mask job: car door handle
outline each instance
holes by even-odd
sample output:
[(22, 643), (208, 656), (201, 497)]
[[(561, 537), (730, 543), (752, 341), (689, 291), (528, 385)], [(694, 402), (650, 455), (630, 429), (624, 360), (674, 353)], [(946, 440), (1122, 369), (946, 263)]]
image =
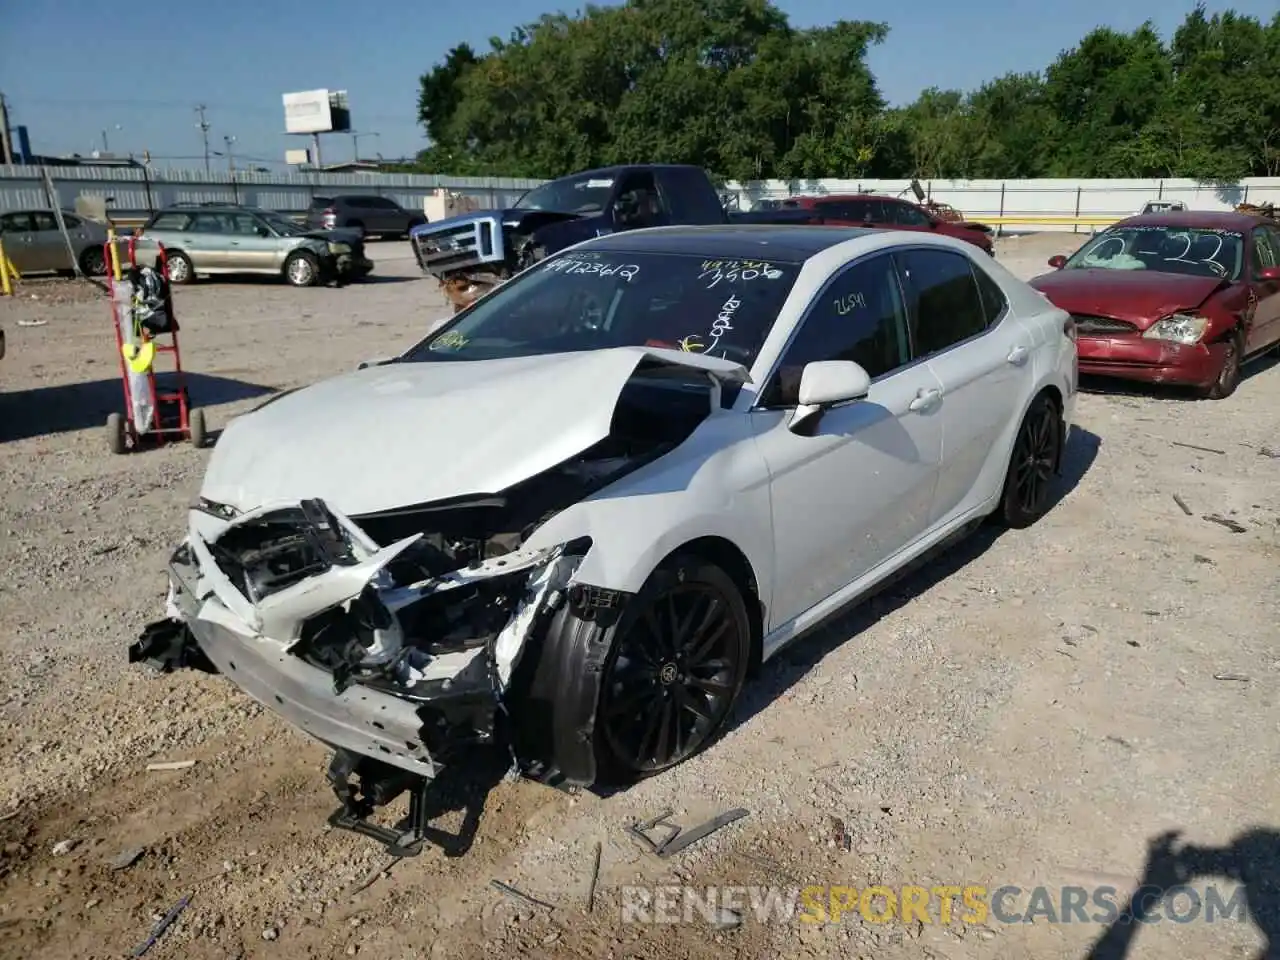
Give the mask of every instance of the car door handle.
[(1019, 345), (1013, 348), (1007, 357), (1007, 362), (1014, 365), (1022, 365), (1026, 360), (1029, 354), (1028, 350), (1025, 346)]
[(940, 390), (936, 389), (925, 389), (921, 388), (917, 393), (914, 399), (909, 402), (909, 410), (914, 411), (920, 411), (931, 407), (939, 401), (942, 395)]

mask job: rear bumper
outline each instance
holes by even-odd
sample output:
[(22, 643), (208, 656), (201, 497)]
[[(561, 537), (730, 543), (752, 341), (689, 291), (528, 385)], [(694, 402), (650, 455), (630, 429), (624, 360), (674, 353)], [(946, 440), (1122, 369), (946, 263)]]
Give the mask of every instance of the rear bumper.
[(1110, 338), (1079, 336), (1077, 343), (1079, 372), (1086, 375), (1101, 376), (1149, 383), (1208, 387), (1218, 377), (1227, 346), (1221, 343), (1186, 345), (1132, 336)]

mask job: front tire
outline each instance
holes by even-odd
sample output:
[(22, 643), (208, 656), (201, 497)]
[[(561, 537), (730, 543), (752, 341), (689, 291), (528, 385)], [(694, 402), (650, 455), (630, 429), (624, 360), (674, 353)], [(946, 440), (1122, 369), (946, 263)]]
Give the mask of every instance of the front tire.
[(296, 252), (288, 257), (283, 266), (283, 272), (286, 279), (293, 287), (307, 287), (314, 286), (318, 281), (320, 274), (319, 261), (315, 256), (307, 252)]
[(1021, 529), (1031, 526), (1049, 510), (1052, 493), (1052, 484), (1061, 456), (1064, 438), (1063, 421), (1056, 405), (1046, 393), (1036, 397), (1024, 417), (1017, 434), (1008, 468), (999, 510), (999, 518), (1007, 527)]
[(671, 558), (657, 568), (610, 632), (608, 655), (603, 666), (595, 728), (595, 751), (599, 782), (630, 784), (674, 767), (712, 743), (730, 715), (745, 682), (751, 653), (751, 622), (741, 590), (723, 569), (697, 556), (688, 554)]
[(1241, 365), (1243, 349), (1243, 339), (1239, 333), (1233, 333), (1226, 341), (1227, 348), (1219, 374), (1212, 384), (1199, 393), (1203, 399), (1216, 400), (1225, 399), (1234, 393), (1241, 380)]
[(90, 277), (102, 276), (106, 274), (106, 260), (103, 246), (90, 246), (83, 250), (80, 256), (79, 263), (81, 270), (85, 276)]

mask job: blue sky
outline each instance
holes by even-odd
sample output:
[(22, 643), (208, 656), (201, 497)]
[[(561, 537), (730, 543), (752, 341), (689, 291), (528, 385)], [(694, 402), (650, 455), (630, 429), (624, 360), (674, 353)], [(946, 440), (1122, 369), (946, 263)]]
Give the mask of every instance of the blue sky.
[[(235, 156), (277, 166), (286, 147), (306, 145), (283, 135), (282, 92), (320, 88), (347, 89), (362, 155), (409, 156), (425, 144), (415, 120), (418, 77), (459, 41), (487, 50), (487, 38), (555, 9), (576, 9), (578, 4), (539, 0), (502, 0), (492, 3), (457, 0), (222, 0), (206, 3), (121, 6), (81, 0), (0, 0), (0, 90), (9, 100), (13, 122), (28, 125), (34, 151), (55, 154), (101, 149), (104, 130), (112, 153), (150, 151), (154, 158), (192, 158), (178, 165), (202, 166), (202, 144), (193, 105), (206, 103), (212, 149), (222, 150), (224, 137), (233, 135)], [(970, 88), (1004, 72), (1040, 69), (1097, 25), (1129, 30), (1151, 18), (1167, 39), (1195, 0), (1080, 0), (1034, 3), (1024, 0), (916, 0), (911, 4), (852, 3), (847, 0), (777, 0), (795, 26), (822, 25), (840, 18), (886, 20), (892, 28), (887, 42), (872, 52), (870, 63), (889, 102), (907, 103), (927, 86)], [(1237, 0), (1208, 6), (1269, 19), (1276, 0)], [(323, 140), (325, 163), (352, 158), (352, 137), (335, 134)]]

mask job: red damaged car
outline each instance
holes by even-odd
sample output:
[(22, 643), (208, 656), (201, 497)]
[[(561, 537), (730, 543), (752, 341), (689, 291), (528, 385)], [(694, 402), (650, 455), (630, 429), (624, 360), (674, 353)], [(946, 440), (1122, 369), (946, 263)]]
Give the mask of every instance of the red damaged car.
[(783, 208), (795, 208), (812, 211), (820, 217), (823, 224), (934, 232), (966, 241), (994, 256), (993, 228), (984, 224), (968, 221), (949, 221), (933, 215), (918, 205), (899, 198), (865, 194), (861, 195), (833, 195), (794, 197), (783, 202)]
[(1204, 398), (1221, 399), (1232, 394), (1240, 380), (1240, 364), (1280, 345), (1280, 222), (1242, 213), (1181, 211), (1132, 217), (1119, 222), (1094, 237), (1069, 258), (1057, 255), (1047, 262), (1057, 269), (1030, 282), (1053, 303), (1071, 314), (1076, 324), (1079, 372), (1145, 382), (1191, 386)]

